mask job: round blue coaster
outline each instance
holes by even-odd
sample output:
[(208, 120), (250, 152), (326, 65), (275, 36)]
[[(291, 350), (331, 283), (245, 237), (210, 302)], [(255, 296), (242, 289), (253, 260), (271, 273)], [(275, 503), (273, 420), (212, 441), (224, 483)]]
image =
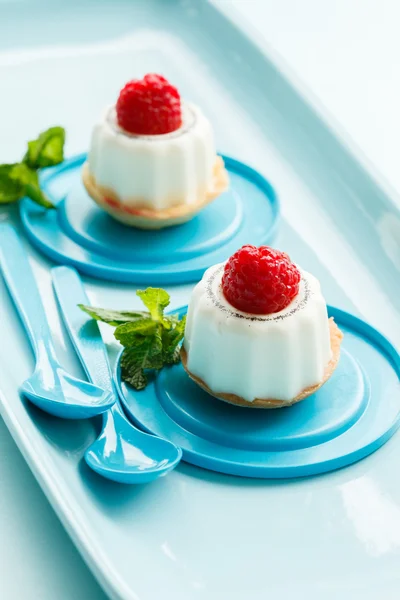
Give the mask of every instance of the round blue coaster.
[[(348, 313), (329, 306), (329, 311), (344, 334), (341, 356), (338, 367), (328, 382), (314, 394), (303, 401), (288, 408), (269, 410), (236, 407), (213, 398), (195, 384), (186, 374), (181, 364), (165, 369), (153, 377), (145, 390), (137, 392), (120, 380), (119, 360), (116, 368), (115, 379), (124, 408), (131, 419), (144, 430), (169, 440), (183, 449), (183, 460), (201, 467), (233, 475), (264, 478), (282, 478), (312, 475), (329, 471), (348, 465), (370, 454), (386, 442), (400, 425), (400, 356), (388, 340), (368, 324)], [(179, 314), (187, 312), (184, 307)]]
[(92, 276), (109, 280), (163, 285), (198, 281), (209, 266), (225, 260), (244, 243), (259, 245), (271, 242), (276, 231), (279, 214), (279, 203), (273, 188), (257, 171), (234, 159), (223, 156), (229, 174), (230, 188), (187, 223), (177, 226), (156, 231), (148, 231), (125, 226), (113, 219), (95, 204), (88, 195), (81, 181), (81, 169), (87, 155), (81, 155), (66, 161), (42, 176), (43, 188), (57, 206), (57, 211), (45, 211), (26, 198), (21, 204), (21, 218), (27, 234), (31, 242), (54, 261), (74, 266), (82, 272)]

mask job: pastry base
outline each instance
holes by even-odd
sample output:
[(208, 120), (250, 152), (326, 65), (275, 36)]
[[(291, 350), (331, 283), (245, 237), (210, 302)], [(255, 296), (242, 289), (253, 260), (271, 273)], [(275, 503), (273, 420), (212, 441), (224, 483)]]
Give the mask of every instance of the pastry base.
[(214, 168), (212, 187), (200, 200), (192, 204), (177, 204), (166, 209), (156, 210), (147, 207), (137, 199), (130, 201), (122, 202), (113, 190), (98, 185), (94, 177), (89, 170), (87, 161), (83, 166), (82, 177), (84, 185), (90, 197), (104, 210), (117, 220), (127, 225), (143, 229), (159, 229), (184, 223), (190, 220), (208, 204), (227, 189), (229, 181), (222, 157), (217, 156)]
[(241, 397), (234, 394), (218, 392), (212, 391), (203, 380), (191, 373), (187, 367), (187, 353), (184, 347), (181, 348), (181, 358), (183, 366), (189, 376), (193, 380), (208, 393), (216, 398), (231, 404), (244, 407), (270, 409), (286, 407), (296, 403), (306, 398), (316, 392), (330, 378), (337, 366), (340, 356), (340, 348), (343, 337), (343, 334), (337, 326), (332, 317), (329, 321), (330, 333), (330, 338), (332, 353), (332, 357), (325, 370), (324, 377), (321, 382), (305, 389), (293, 399), (289, 401), (285, 401), (273, 399), (264, 399), (256, 398), (253, 402), (249, 402)]

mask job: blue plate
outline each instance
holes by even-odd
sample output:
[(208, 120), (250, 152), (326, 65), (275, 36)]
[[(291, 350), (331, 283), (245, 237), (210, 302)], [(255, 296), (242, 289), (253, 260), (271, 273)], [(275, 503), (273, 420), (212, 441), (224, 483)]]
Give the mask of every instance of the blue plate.
[(27, 199), (21, 203), (21, 218), (28, 236), (34, 245), (56, 262), (72, 265), (87, 274), (109, 280), (164, 285), (198, 280), (209, 266), (223, 261), (239, 247), (247, 242), (257, 245), (271, 242), (276, 231), (279, 214), (279, 203), (273, 188), (257, 171), (239, 161), (223, 156), (230, 180), (229, 189), (186, 224), (156, 231), (147, 231), (125, 226), (113, 219), (96, 205), (88, 195), (81, 181), (81, 168), (87, 155), (81, 155), (66, 161), (43, 176), (43, 185), (48, 194), (58, 206), (58, 211), (45, 211)]
[[(398, 384), (400, 369), (400, 356), (393, 346), (378, 332), (365, 322), (341, 310), (330, 307), (329, 312), (345, 335), (339, 365), (329, 381), (317, 392), (303, 401), (288, 408), (277, 410), (265, 410), (237, 407), (222, 402), (212, 397), (196, 385), (186, 374), (181, 364), (163, 370), (153, 379), (144, 391), (137, 392), (121, 381), (118, 361), (115, 377), (124, 408), (135, 423), (148, 432), (164, 437), (182, 448), (184, 460), (201, 467), (233, 475), (266, 478), (281, 478), (311, 475), (333, 470), (352, 463), (370, 454), (388, 440), (400, 424), (400, 390)], [(184, 307), (179, 314), (187, 312)]]

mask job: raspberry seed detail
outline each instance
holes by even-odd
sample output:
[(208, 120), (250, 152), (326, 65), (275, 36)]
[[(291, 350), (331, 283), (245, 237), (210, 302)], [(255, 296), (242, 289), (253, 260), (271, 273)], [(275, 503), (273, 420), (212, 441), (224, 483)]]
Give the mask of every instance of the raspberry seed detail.
[(279, 312), (288, 306), (298, 293), (301, 277), (300, 271), (285, 253), (267, 246), (256, 247), (251, 245), (245, 245), (229, 258), (225, 266), (222, 281), (222, 290), (226, 299), (232, 306), (241, 311), (253, 314), (269, 314)]
[(169, 133), (180, 128), (182, 121), (181, 101), (179, 91), (162, 76), (157, 74), (148, 74), (141, 80), (136, 79), (129, 81), (122, 89), (116, 104), (117, 121), (119, 126), (128, 133), (140, 135), (159, 135)]

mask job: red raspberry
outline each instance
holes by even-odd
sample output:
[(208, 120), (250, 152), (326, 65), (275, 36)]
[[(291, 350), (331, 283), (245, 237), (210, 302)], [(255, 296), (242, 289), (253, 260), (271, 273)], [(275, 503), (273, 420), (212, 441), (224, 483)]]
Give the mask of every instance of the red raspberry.
[(117, 121), (120, 127), (129, 133), (141, 135), (156, 135), (165, 134), (177, 130), (181, 125), (181, 102), (178, 90), (159, 74), (148, 74), (141, 80), (133, 80), (127, 83), (121, 91), (116, 104)]
[(225, 266), (222, 281), (222, 290), (227, 301), (237, 309), (251, 314), (267, 314), (279, 312), (289, 305), (298, 292), (301, 276), (299, 270), (291, 261), (287, 254), (266, 246), (257, 247), (250, 245), (245, 245), (229, 258)]

